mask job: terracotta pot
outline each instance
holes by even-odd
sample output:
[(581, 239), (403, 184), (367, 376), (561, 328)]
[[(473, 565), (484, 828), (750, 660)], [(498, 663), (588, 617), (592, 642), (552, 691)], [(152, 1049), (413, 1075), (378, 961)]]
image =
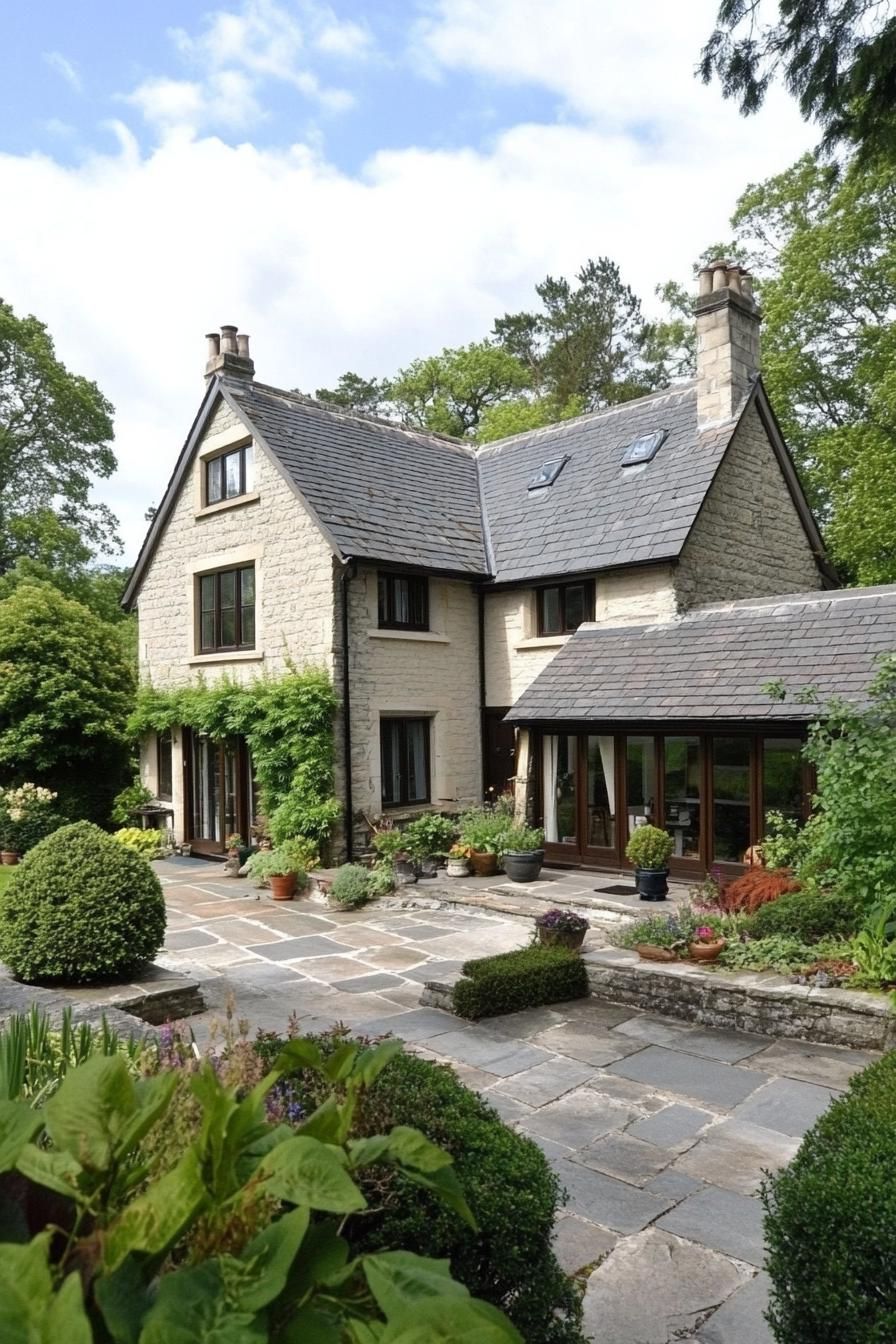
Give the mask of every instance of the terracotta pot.
[(675, 962), (678, 958), (676, 952), (669, 948), (665, 948), (647, 944), (638, 944), (633, 948), (638, 954), (641, 959), (650, 961), (663, 962)]
[(18, 852), (9, 850), (0, 851), (0, 862), (6, 866), (13, 866), (19, 863), (19, 856)]
[(470, 857), (470, 863), (475, 876), (490, 877), (497, 874), (497, 854), (492, 852), (483, 852), (472, 850)]
[(282, 875), (270, 876), (268, 880), (270, 887), (272, 898), (279, 901), (292, 901), (296, 886), (296, 873)]
[(708, 962), (715, 961), (727, 945), (724, 937), (712, 942), (694, 942), (689, 945), (689, 954), (692, 960), (700, 962)]
[(540, 943), (545, 946), (561, 946), (575, 952), (580, 949), (584, 941), (586, 930), (577, 933), (547, 928), (538, 927), (538, 935)]

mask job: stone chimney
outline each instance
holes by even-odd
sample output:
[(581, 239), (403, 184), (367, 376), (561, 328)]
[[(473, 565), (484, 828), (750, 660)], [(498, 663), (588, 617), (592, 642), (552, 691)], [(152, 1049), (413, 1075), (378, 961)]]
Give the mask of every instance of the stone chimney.
[(254, 376), (254, 364), (250, 356), (248, 334), (238, 334), (238, 327), (231, 325), (222, 325), (219, 332), (211, 332), (206, 335), (207, 345), (207, 360), (205, 368), (206, 380), (215, 373), (252, 380)]
[(736, 263), (716, 259), (700, 270), (698, 296), (695, 304), (698, 423), (702, 427), (730, 419), (736, 414), (750, 390), (760, 367), (760, 313), (752, 292), (752, 281), (748, 272)]

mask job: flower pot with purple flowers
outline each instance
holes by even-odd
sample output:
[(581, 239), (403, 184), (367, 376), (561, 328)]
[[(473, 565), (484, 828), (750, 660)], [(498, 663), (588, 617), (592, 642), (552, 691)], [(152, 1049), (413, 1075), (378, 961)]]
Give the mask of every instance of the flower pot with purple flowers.
[(573, 951), (578, 951), (582, 945), (589, 926), (587, 920), (571, 911), (554, 908), (536, 918), (535, 924), (540, 944), (547, 946), (561, 946)]

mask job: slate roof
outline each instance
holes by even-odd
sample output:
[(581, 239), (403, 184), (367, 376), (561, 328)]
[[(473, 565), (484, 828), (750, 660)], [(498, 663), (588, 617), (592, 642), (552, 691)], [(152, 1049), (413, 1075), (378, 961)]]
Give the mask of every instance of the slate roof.
[[(808, 685), (817, 688), (822, 701), (835, 695), (863, 704), (880, 655), (896, 652), (896, 590), (896, 586), (787, 595), (703, 608), (667, 623), (606, 629), (593, 625), (582, 626), (522, 695), (506, 718), (510, 721), (648, 721), (730, 720), (805, 721), (818, 715), (811, 705), (798, 704), (793, 696)], [(781, 680), (789, 692), (783, 702), (773, 700), (761, 690), (765, 683)]]
[(226, 382), (227, 393), (240, 406), (345, 555), (481, 577), (487, 575), (476, 464), (472, 449), (449, 439), (407, 430), (366, 417), (327, 408), (302, 396), (253, 382), (231, 379)]
[[(477, 454), (496, 582), (528, 580), (556, 574), (674, 558), (679, 555), (737, 424), (733, 420), (712, 430), (698, 433), (695, 384), (688, 384), (485, 447)], [(651, 463), (622, 467), (623, 451), (637, 438), (662, 428), (668, 434)], [(527, 491), (527, 482), (543, 463), (564, 454), (570, 457), (551, 488)]]

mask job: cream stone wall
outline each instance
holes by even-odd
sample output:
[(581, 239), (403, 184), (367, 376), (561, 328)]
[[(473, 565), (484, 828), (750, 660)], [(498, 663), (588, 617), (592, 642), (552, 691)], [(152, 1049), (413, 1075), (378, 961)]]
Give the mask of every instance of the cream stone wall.
[[(377, 605), (377, 570), (365, 567), (349, 580), (349, 604), (353, 806), (357, 830), (363, 831), (363, 813), (372, 818), (383, 812), (380, 752), (380, 722), (383, 717), (401, 715), (431, 717), (431, 805), (438, 809), (476, 801), (481, 795), (481, 742), (478, 667), (478, 616), (476, 596), (469, 583), (430, 578), (430, 632), (379, 631)], [(342, 790), (342, 749), (340, 744), (338, 782)]]
[(818, 589), (823, 586), (822, 576), (758, 412), (754, 404), (738, 428), (683, 551), (675, 576), (676, 597), (679, 610), (721, 601)]

